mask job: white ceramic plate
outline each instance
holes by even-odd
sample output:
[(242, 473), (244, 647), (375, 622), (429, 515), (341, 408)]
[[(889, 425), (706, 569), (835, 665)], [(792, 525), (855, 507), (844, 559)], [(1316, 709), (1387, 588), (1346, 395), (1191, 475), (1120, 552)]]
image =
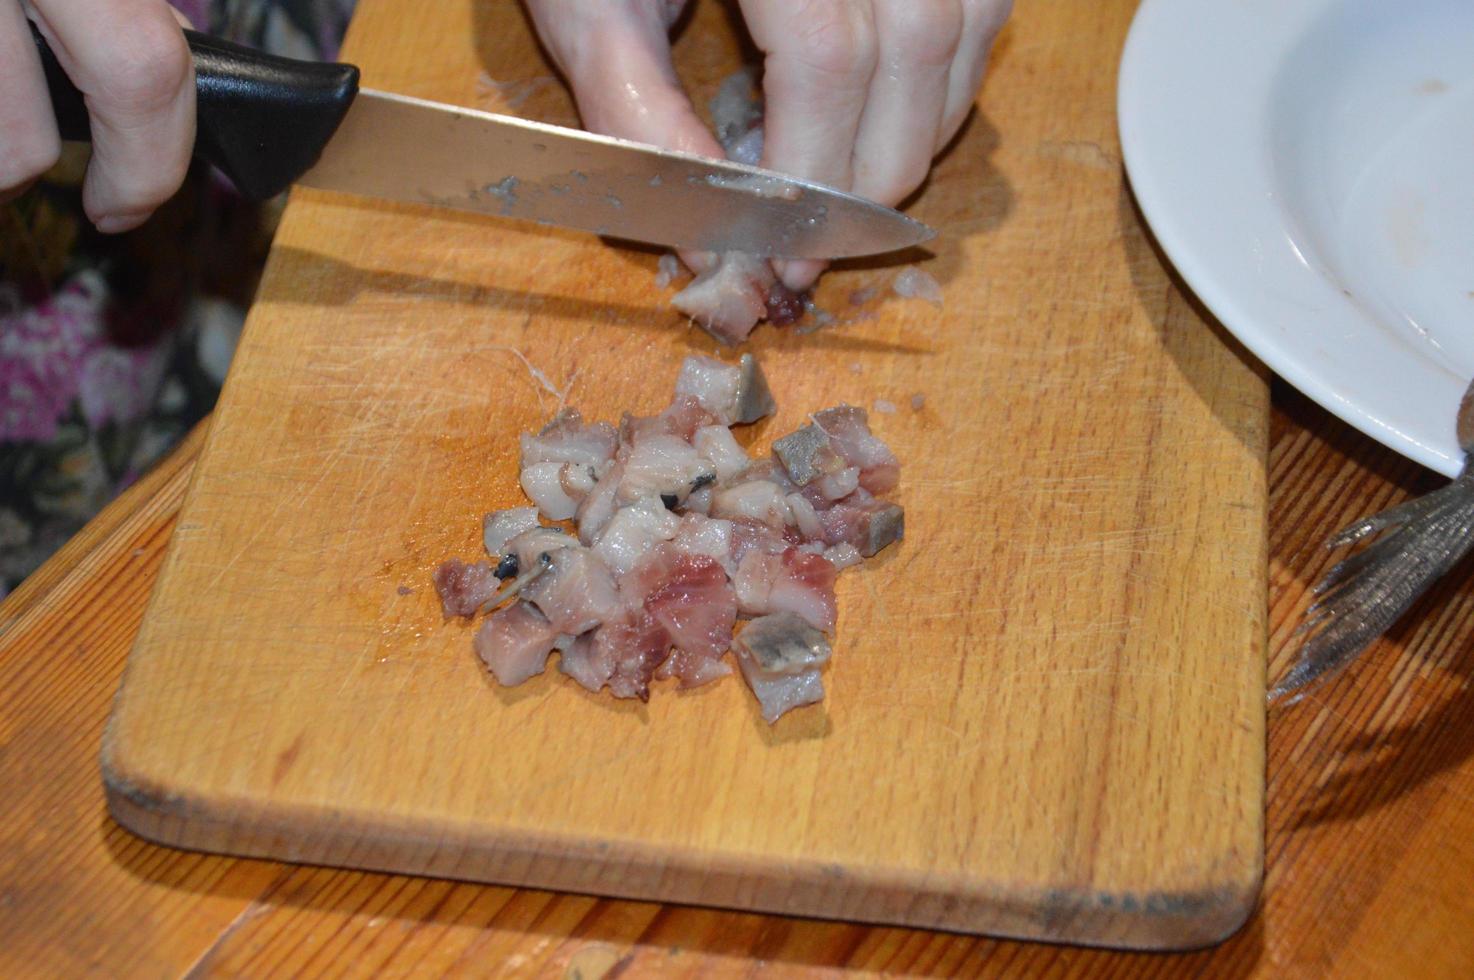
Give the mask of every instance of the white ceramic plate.
[(1119, 116), (1126, 165), (1141, 208), (1159, 241), (1185, 280), (1228, 329), (1275, 371), (1348, 423), (1424, 465), (1453, 476), (1463, 462), (1454, 437), (1454, 415), (1474, 367), (1474, 0), (1143, 0), (1129, 36), (1120, 73)]

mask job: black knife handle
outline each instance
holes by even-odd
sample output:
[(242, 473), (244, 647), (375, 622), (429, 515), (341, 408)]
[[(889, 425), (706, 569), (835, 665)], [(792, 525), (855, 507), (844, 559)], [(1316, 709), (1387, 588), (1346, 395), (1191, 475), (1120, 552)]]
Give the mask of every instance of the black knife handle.
[[(194, 155), (220, 169), (244, 196), (258, 201), (280, 193), (315, 164), (358, 93), (359, 69), (349, 64), (309, 62), (281, 58), (185, 29), (195, 68), (197, 99), (197, 131)], [(89, 141), (90, 127), (83, 96), (68, 79), (41, 33), (31, 24), (62, 139)]]

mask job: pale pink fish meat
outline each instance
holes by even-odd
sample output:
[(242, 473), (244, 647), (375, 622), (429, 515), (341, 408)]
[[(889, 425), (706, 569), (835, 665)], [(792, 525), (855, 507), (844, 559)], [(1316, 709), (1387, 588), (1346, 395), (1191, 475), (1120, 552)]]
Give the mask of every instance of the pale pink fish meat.
[[(835, 587), (840, 568), (852, 567), (903, 536), (903, 510), (877, 495), (896, 486), (900, 463), (870, 428), (865, 411), (845, 405), (814, 413), (809, 424), (773, 443), (773, 455), (754, 457), (734, 438), (730, 426), (749, 423), (776, 410), (765, 378), (750, 356), (735, 365), (696, 355), (685, 360), (671, 405), (652, 417), (625, 416), (617, 429), (564, 408), (543, 430), (520, 439), (521, 482), (536, 506), (494, 510), (483, 521), (483, 544), (494, 562), (449, 560), (433, 574), (447, 616), (489, 614), (474, 637), (475, 650), (500, 683), (514, 686), (543, 671), (555, 650), (560, 671), (589, 691), (648, 700), (652, 683), (665, 679), (686, 688), (710, 683), (734, 672), (724, 658), (732, 650), (768, 721), (824, 696), (820, 674), (839, 615)], [(576, 523), (577, 535), (539, 523), (539, 518)]]
[(533, 605), (519, 601), (494, 613), (482, 623), (474, 638), (475, 651), (503, 686), (515, 686), (544, 671), (547, 660), (553, 649), (558, 632)]
[(792, 613), (782, 612), (755, 619), (746, 625), (736, 639), (733, 648), (745, 679), (758, 700), (764, 719), (771, 724), (789, 710), (821, 700), (824, 694), (819, 668), (830, 658), (831, 648), (823, 633)]
[(485, 562), (464, 563), (457, 559), (450, 559), (437, 567), (432, 577), (433, 584), (441, 600), (443, 614), (446, 618), (471, 616), (494, 595), (500, 585), (493, 566)]

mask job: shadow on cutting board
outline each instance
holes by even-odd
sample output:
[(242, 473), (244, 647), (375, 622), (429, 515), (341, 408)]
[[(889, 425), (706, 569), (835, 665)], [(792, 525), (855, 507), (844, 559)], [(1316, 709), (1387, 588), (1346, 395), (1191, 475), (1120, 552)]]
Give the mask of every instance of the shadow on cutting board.
[[(277, 261), (288, 263), (297, 273), (290, 277), (269, 277), (259, 301), (325, 305), (347, 305), (363, 294), (400, 295), (439, 300), (494, 309), (534, 311), (536, 317), (598, 322), (620, 328), (689, 332), (709, 347), (709, 341), (677, 313), (667, 308), (616, 303), (579, 297), (510, 289), (464, 281), (366, 268), (324, 255), (290, 246), (276, 245), (273, 250)], [(845, 334), (837, 330), (818, 331), (805, 338), (805, 343), (813, 347), (898, 354), (934, 354), (931, 348)], [(652, 258), (650, 278), (654, 277)]]
[(1202, 324), (1245, 367), (1267, 383), (1271, 372), (1226, 330), (1183, 281), (1151, 233), (1131, 191), (1123, 169), (1120, 176), (1119, 221), (1130, 276), (1140, 304), (1157, 331), (1164, 348), (1195, 393), (1223, 427), (1232, 433), (1245, 449), (1263, 456), (1267, 451), (1267, 426), (1264, 418), (1242, 406), (1222, 403), (1225, 374), (1216, 367), (1217, 357), (1205, 356), (1201, 338), (1197, 334)]

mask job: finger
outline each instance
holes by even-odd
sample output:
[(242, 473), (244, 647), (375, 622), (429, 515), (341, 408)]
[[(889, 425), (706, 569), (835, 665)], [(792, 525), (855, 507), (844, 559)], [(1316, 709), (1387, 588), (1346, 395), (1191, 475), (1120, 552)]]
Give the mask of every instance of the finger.
[(0, 93), (4, 93), (0, 100), (0, 200), (5, 200), (22, 190), (54, 164), (59, 157), (61, 145), (39, 59), (21, 7), (10, 0), (0, 0)]
[(955, 135), (970, 111), (980, 89), (992, 44), (1010, 14), (1013, 0), (961, 0), (963, 11), (963, 29), (956, 56), (949, 73), (948, 88), (942, 122), (934, 149), (939, 152)]
[[(766, 105), (763, 166), (847, 190), (852, 187), (855, 142), (879, 52), (872, 4), (864, 0), (741, 0), (741, 7), (754, 42), (765, 54), (764, 90)], [(774, 262), (774, 268), (787, 286), (800, 291), (810, 287), (824, 264), (806, 260)]]
[(49, 29), (53, 49), (64, 70), (84, 96), (91, 123), (92, 154), (83, 187), (83, 208), (100, 230), (111, 233), (136, 227), (179, 188), (187, 169), (194, 143), (195, 99), (192, 61), (180, 27), (167, 5), (156, 0), (34, 0)]
[(695, 112), (678, 79), (671, 58), (667, 28), (684, 4), (660, 0), (609, 0), (597, 3), (566, 0), (531, 5), (537, 31), (569, 80), (585, 127), (595, 132), (639, 141), (675, 150), (720, 158), (724, 154), (719, 144)]
[(876, 63), (877, 53), (876, 29), (870, 0), (740, 0), (754, 42), (765, 53), (764, 92), (766, 100), (764, 166), (847, 190), (852, 184), (852, 160), (855, 140)]
[[(724, 154), (720, 145), (695, 112), (674, 70), (667, 31), (685, 6), (684, 0), (614, 0), (592, 4), (579, 0), (546, 0), (528, 5), (540, 38), (570, 83), (584, 126), (592, 131), (720, 159)], [(683, 264), (699, 275), (715, 260), (711, 253), (685, 250), (678, 252)]]
[(963, 18), (960, 0), (874, 0), (879, 47), (879, 60), (854, 146), (854, 193), (891, 207), (915, 190), (927, 175), (940, 129), (949, 86), (949, 72), (961, 37)]

